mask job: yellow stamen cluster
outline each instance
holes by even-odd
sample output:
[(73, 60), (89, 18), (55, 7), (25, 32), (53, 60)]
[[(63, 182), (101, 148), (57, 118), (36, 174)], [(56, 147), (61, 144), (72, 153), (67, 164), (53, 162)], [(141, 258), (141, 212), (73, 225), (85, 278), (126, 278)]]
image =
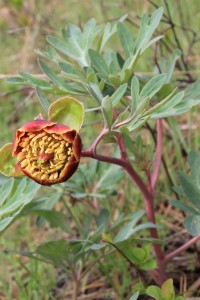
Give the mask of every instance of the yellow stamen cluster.
[(58, 134), (49, 134), (45, 131), (41, 131), (36, 133), (29, 133), (24, 136), (20, 141), (19, 146), (23, 148), (16, 158), (21, 162), (21, 168), (29, 173), (34, 178), (38, 180), (51, 181), (58, 179), (62, 176), (62, 171), (65, 167), (70, 157), (73, 156), (72, 146), (68, 141), (64, 140), (62, 136)]

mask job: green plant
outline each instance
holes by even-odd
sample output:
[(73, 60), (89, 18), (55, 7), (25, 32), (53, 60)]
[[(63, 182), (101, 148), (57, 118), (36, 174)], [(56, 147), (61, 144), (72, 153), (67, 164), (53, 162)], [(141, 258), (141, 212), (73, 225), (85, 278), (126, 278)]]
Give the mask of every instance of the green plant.
[[(107, 23), (105, 27), (97, 25), (94, 19), (88, 21), (83, 30), (74, 25), (70, 24), (62, 31), (62, 39), (51, 36), (46, 37), (49, 44), (46, 51), (37, 51), (44, 58), (39, 60), (39, 65), (46, 77), (44, 79), (19, 71), (19, 76), (8, 79), (11, 84), (26, 85), (35, 90), (39, 100), (44, 110), (44, 116), (48, 125), (52, 121), (68, 126), (71, 130), (78, 131), (83, 124), (84, 115), (87, 120), (89, 114), (96, 114), (102, 125), (101, 131), (87, 149), (83, 149), (81, 157), (96, 159), (98, 163), (91, 163), (89, 171), (84, 164), (70, 181), (56, 187), (48, 188), (57, 195), (51, 202), (42, 196), (35, 196), (39, 186), (34, 183), (32, 198), (27, 197), (29, 189), (26, 185), (26, 180), (21, 180), (22, 191), (13, 189), (13, 179), (8, 180), (2, 187), (2, 192), (6, 195), (2, 204), (1, 230), (6, 229), (15, 219), (25, 214), (35, 214), (44, 219), (48, 220), (52, 226), (57, 226), (67, 231), (62, 213), (51, 211), (53, 204), (67, 192), (75, 201), (85, 197), (92, 197), (98, 199), (105, 198), (110, 193), (114, 193), (115, 186), (123, 176), (122, 170), (129, 175), (132, 182), (137, 185), (144, 200), (145, 213), (147, 220), (141, 220), (144, 214), (142, 210), (128, 216), (121, 216), (109, 227), (109, 214), (106, 209), (99, 211), (95, 201), (93, 206), (97, 210), (95, 231), (88, 233), (92, 220), (87, 220), (82, 223), (73, 215), (76, 225), (81, 231), (82, 239), (69, 241), (63, 239), (42, 244), (35, 251), (27, 254), (34, 259), (43, 259), (65, 269), (69, 266), (74, 282), (74, 299), (77, 299), (78, 288), (80, 280), (85, 277), (91, 266), (84, 268), (88, 255), (95, 255), (98, 250), (103, 256), (116, 250), (140, 275), (144, 281), (143, 271), (150, 271), (156, 284), (162, 285), (162, 289), (149, 287), (148, 292), (154, 290), (161, 295), (159, 299), (166, 299), (161, 292), (168, 283), (173, 291), (171, 280), (166, 283), (165, 265), (178, 253), (164, 254), (158, 233), (160, 228), (156, 224), (154, 202), (156, 185), (162, 158), (163, 136), (163, 118), (176, 116), (184, 113), (200, 102), (191, 88), (185, 91), (179, 91), (170, 80), (177, 60), (182, 54), (176, 48), (161, 67), (157, 68), (153, 77), (149, 79), (138, 75), (137, 70), (140, 61), (146, 50), (159, 41), (163, 36), (152, 37), (162, 17), (163, 9), (159, 8), (149, 18), (145, 13), (141, 19), (141, 25), (137, 36), (133, 36), (131, 30), (125, 24), (126, 15), (113, 25)], [(156, 122), (157, 134), (156, 147), (148, 146), (144, 152), (142, 139), (135, 137), (142, 126), (147, 126)], [(1, 157), (0, 168), (1, 172), (7, 175), (5, 169), (12, 170), (16, 163), (12, 156), (11, 145), (4, 147), (0, 150)], [(111, 164), (106, 180), (110, 181), (110, 186), (106, 183), (102, 174), (98, 169), (99, 162), (105, 162)], [(118, 49), (110, 49), (106, 47), (108, 42), (116, 34), (122, 47)], [(111, 142), (113, 146), (109, 153), (99, 154), (100, 143), (106, 147), (106, 142)], [(95, 191), (89, 191), (95, 175), (101, 176)], [(36, 159), (41, 160), (41, 145), (37, 147)], [(51, 105), (49, 102), (49, 94), (56, 98)], [(84, 126), (80, 133), (84, 147)], [(133, 236), (141, 230), (144, 237)], [(178, 252), (183, 250), (191, 244), (191, 239), (184, 249), (180, 248)], [(22, 166), (20, 171), (27, 175)], [(19, 145), (21, 153), (24, 145)], [(146, 237), (148, 229), (151, 237)], [(173, 295), (172, 299), (181, 299)], [(58, 95), (66, 97), (57, 99)], [(154, 257), (152, 256), (151, 245), (153, 249)], [(136, 154), (132, 152), (136, 146)], [(8, 199), (10, 194), (15, 196)], [(136, 166), (140, 162), (140, 169)], [(66, 209), (69, 209), (65, 201)], [(46, 58), (50, 65), (45, 62)], [(138, 156), (142, 161), (137, 160)]]

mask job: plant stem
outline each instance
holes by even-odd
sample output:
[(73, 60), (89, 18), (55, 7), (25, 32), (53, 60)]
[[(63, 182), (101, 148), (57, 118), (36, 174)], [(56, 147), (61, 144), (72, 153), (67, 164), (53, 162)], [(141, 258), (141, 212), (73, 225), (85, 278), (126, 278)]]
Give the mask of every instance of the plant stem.
[(131, 261), (124, 253), (117, 245), (111, 242), (109, 242), (106, 240), (107, 241), (102, 240), (102, 241), (107, 243), (108, 244), (112, 245), (121, 255), (133, 268), (135, 268), (140, 275), (142, 280), (145, 285), (146, 283), (146, 282), (143, 272), (138, 268), (136, 264)]
[[(148, 189), (146, 185), (141, 178), (134, 169), (128, 160), (112, 157), (110, 157), (102, 155), (95, 153), (90, 149), (82, 152), (82, 156), (85, 157), (90, 157), (98, 160), (101, 161), (118, 165), (123, 167), (126, 171), (129, 174), (140, 190), (144, 198), (145, 209), (147, 217), (149, 222), (156, 223), (153, 205), (153, 195)], [(164, 271), (164, 265), (163, 263), (164, 259), (164, 255), (162, 251), (161, 246), (157, 244), (153, 244), (153, 247), (156, 255), (158, 266), (158, 272), (159, 274), (157, 278), (155, 278), (158, 284), (162, 284), (165, 278)], [(150, 231), (151, 237), (155, 239), (158, 239), (158, 235), (157, 230), (156, 228), (151, 228)]]
[(198, 235), (194, 237), (187, 242), (183, 245), (177, 249), (167, 255), (166, 255), (165, 259), (165, 263), (170, 261), (171, 260), (176, 256), (187, 249), (197, 241), (200, 239), (200, 234), (198, 234)]
[(156, 155), (156, 160), (154, 166), (152, 175), (151, 180), (151, 187), (152, 191), (154, 191), (160, 167), (162, 158), (162, 153), (163, 135), (163, 130), (162, 119), (158, 119), (157, 122), (157, 138)]
[(100, 141), (107, 132), (108, 134), (108, 130), (105, 126), (103, 129), (97, 137), (91, 146), (91, 148), (90, 148), (93, 152), (95, 155), (97, 146), (98, 145)]
[(78, 289), (79, 281), (78, 280), (74, 280), (73, 283), (73, 300), (78, 300), (77, 296), (78, 298)]
[[(126, 170), (133, 180), (136, 183), (142, 194), (144, 199), (145, 211), (149, 222), (156, 224), (153, 202), (154, 198), (153, 195), (154, 194), (150, 192), (141, 178), (135, 171), (129, 162), (128, 161), (126, 168), (125, 167)], [(164, 281), (165, 279), (164, 254), (159, 244), (153, 244), (153, 246), (155, 253), (157, 261), (158, 267), (158, 275), (155, 279), (160, 286)], [(158, 233), (156, 228), (150, 228), (150, 233), (152, 238), (157, 239), (159, 238)]]

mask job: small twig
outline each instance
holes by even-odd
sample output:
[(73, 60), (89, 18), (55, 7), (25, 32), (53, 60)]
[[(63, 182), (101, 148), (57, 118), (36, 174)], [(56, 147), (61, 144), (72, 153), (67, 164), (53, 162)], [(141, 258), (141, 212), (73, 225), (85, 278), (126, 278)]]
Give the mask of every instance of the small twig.
[(187, 242), (183, 245), (177, 249), (173, 251), (167, 255), (166, 255), (165, 259), (165, 263), (170, 261), (171, 260), (179, 254), (187, 249), (196, 242), (200, 239), (200, 234), (198, 234), (198, 235), (194, 237)]
[(102, 241), (107, 243), (108, 244), (109, 244), (115, 248), (121, 255), (123, 257), (124, 257), (127, 262), (134, 268), (135, 268), (140, 275), (142, 280), (143, 280), (144, 283), (146, 283), (146, 280), (142, 272), (137, 266), (137, 265), (130, 260), (124, 253), (117, 245), (106, 240), (107, 241), (103, 240)]
[[(167, 177), (171, 188), (171, 190), (174, 185), (175, 185), (171, 176), (168, 169), (167, 164), (164, 157), (162, 155), (162, 161), (163, 167), (165, 171)], [(150, 132), (151, 134), (155, 144), (157, 144), (157, 139), (154, 131), (148, 123), (146, 123), (147, 128)], [(177, 199), (179, 199), (179, 197), (177, 193), (173, 190), (173, 191), (175, 194)]]

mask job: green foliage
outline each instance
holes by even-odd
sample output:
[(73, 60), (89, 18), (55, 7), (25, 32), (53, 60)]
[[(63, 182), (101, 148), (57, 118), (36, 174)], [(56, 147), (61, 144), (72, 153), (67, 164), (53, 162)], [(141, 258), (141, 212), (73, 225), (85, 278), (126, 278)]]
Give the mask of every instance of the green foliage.
[[(67, 188), (67, 189), (71, 194), (74, 198), (79, 199), (86, 197), (95, 197), (100, 199), (105, 198), (109, 195), (116, 195), (116, 185), (120, 183), (120, 181), (124, 179), (124, 174), (120, 167), (115, 165), (111, 165), (103, 164), (97, 161), (93, 160), (88, 164), (81, 164), (78, 172), (68, 181), (64, 184)], [(93, 186), (95, 187), (95, 191), (93, 191)], [(116, 176), (112, 176), (113, 173)]]
[(184, 300), (185, 298), (181, 296), (175, 296), (175, 292), (173, 284), (173, 280), (171, 279), (169, 279), (163, 283), (160, 289), (159, 287), (153, 285), (148, 287), (146, 290), (146, 294), (152, 297), (153, 299), (158, 300)]
[(0, 231), (4, 230), (6, 228), (15, 220), (19, 217), (23, 215), (24, 211), (28, 205), (32, 200), (39, 189), (40, 187), (38, 184), (33, 181), (27, 180), (26, 178), (22, 179), (18, 185), (16, 180), (12, 178), (6, 181), (1, 188), (1, 194), (0, 207), (1, 205), (0, 214)]
[(5, 145), (0, 149), (0, 172), (5, 175), (8, 176), (15, 176), (17, 172), (16, 171), (15, 166), (17, 162), (16, 158), (13, 158), (12, 155), (12, 145), (13, 144), (9, 143)]
[[(116, 141), (118, 137), (123, 136), (128, 152), (131, 151), (130, 162), (135, 161), (134, 168), (149, 172), (154, 158), (154, 148), (151, 144), (144, 147), (140, 134), (132, 133), (147, 123), (154, 124), (155, 119), (180, 115), (199, 103), (200, 90), (198, 81), (183, 91), (178, 90), (171, 81), (172, 75), (177, 62), (181, 56), (180, 49), (175, 49), (165, 58), (158, 59), (159, 71), (156, 67), (152, 76), (143, 76), (141, 70), (143, 59), (147, 60), (153, 44), (158, 42), (163, 36), (155, 34), (163, 13), (163, 9), (159, 8), (150, 16), (143, 14), (140, 27), (135, 35), (135, 29), (126, 15), (113, 24), (97, 25), (95, 19), (90, 19), (83, 28), (70, 24), (62, 30), (62, 37), (47, 36), (48, 44), (46, 51), (36, 50), (41, 57), (38, 61), (40, 68), (44, 74), (37, 76), (22, 72), (17, 76), (7, 79), (10, 83), (35, 89), (37, 97), (50, 120), (64, 124), (79, 131), (84, 122), (84, 111), (87, 112), (86, 121), (91, 113), (95, 115), (93, 121), (104, 121), (104, 126), (109, 132), (102, 141)], [(160, 240), (147, 237), (146, 230), (160, 227), (143, 219), (144, 211), (134, 207), (134, 213), (113, 215), (115, 205), (118, 205), (119, 185), (126, 177), (119, 166), (101, 164), (97, 161), (81, 165), (78, 172), (68, 181), (55, 188), (40, 190), (38, 185), (25, 179), (6, 181), (1, 188), (0, 230), (4, 230), (18, 218), (28, 215), (37, 215), (36, 224), (41, 227), (47, 220), (51, 228), (58, 228), (73, 235), (73, 240), (60, 237), (56, 240), (41, 243), (33, 252), (25, 251), (20, 253), (38, 261), (43, 260), (61, 268), (64, 272), (69, 271), (76, 276), (85, 276), (95, 263), (104, 271), (108, 280), (115, 286), (119, 285), (110, 275), (110, 266), (115, 264), (112, 254), (121, 256), (124, 273), (130, 275), (124, 264), (124, 258), (138, 269), (145, 271), (154, 269), (158, 266), (151, 252), (152, 244), (161, 244)], [(193, 153), (189, 158), (191, 169), (191, 176), (180, 172), (178, 176), (181, 186), (175, 190), (181, 195), (188, 198), (190, 205), (174, 200), (173, 204), (188, 213), (184, 223), (187, 230), (193, 235), (199, 234), (200, 222), (199, 212), (200, 206), (198, 200), (200, 196), (199, 183), (199, 157)], [(146, 294), (157, 300), (176, 300), (184, 298), (175, 294), (172, 279), (168, 279), (161, 287), (151, 286), (146, 288)], [(16, 162), (7, 165), (7, 159), (11, 160), (11, 144), (0, 150), (3, 158), (0, 163), (1, 172), (7, 175), (14, 175), (13, 168)], [(64, 207), (63, 212), (51, 210), (60, 198)], [(133, 209), (133, 202), (129, 206), (125, 202), (122, 209)], [(123, 297), (122, 286), (117, 293), (119, 299)], [(84, 146), (87, 144), (84, 125), (83, 134)], [(129, 300), (138, 300), (138, 291)], [(117, 197), (112, 207), (107, 203)], [(118, 157), (118, 153), (114, 151), (108, 155)], [(76, 228), (78, 237), (74, 235), (74, 223)], [(87, 205), (87, 209), (79, 209), (83, 205)], [(64, 97), (57, 100), (58, 94)], [(94, 205), (98, 199), (98, 205)], [(103, 203), (103, 207), (97, 206)]]
[[(178, 115), (187, 111), (193, 106), (199, 104), (200, 99), (193, 99), (194, 94), (189, 90), (185, 96), (183, 92), (176, 93), (171, 91), (171, 87), (169, 83), (176, 61), (180, 56), (180, 51), (176, 49), (161, 66), (162, 74), (158, 74), (148, 80), (145, 80), (135, 75), (137, 61), (142, 57), (143, 52), (163, 36), (159, 36), (151, 39), (162, 17), (163, 10), (160, 8), (154, 12), (150, 18), (145, 14), (142, 16), (140, 29), (138, 35), (134, 36), (130, 30), (124, 23), (126, 17), (122, 17), (113, 27), (108, 22), (105, 27), (97, 25), (94, 19), (89, 20), (86, 24), (83, 30), (74, 25), (70, 24), (62, 31), (62, 40), (48, 35), (47, 40), (50, 44), (46, 52), (42, 51), (38, 51), (44, 58), (54, 62), (61, 73), (57, 73), (42, 60), (39, 60), (39, 64), (42, 70), (50, 81), (44, 80), (23, 72), (18, 72), (21, 77), (9, 78), (9, 82), (20, 84), (26, 84), (36, 88), (39, 99), (46, 111), (48, 107), (48, 101), (45, 94), (75, 95), (86, 95), (96, 100), (101, 106), (105, 121), (109, 129), (114, 132), (126, 130), (130, 132), (139, 128), (150, 119), (160, 118)], [(110, 50), (102, 51), (108, 42), (114, 34), (118, 36), (124, 52), (121, 56), (117, 50)], [(115, 121), (112, 116), (112, 108), (121, 106), (121, 112)], [(126, 107), (120, 105), (122, 99), (126, 100)]]
[(39, 216), (38, 221), (39, 223), (43, 222), (44, 219), (48, 221), (52, 227), (59, 227), (68, 232), (68, 226), (67, 226), (65, 218), (63, 214), (59, 212), (55, 212), (51, 211), (52, 207), (61, 197), (61, 193), (55, 189), (51, 189), (51, 196), (47, 195), (43, 197), (37, 197), (40, 187), (40, 185), (26, 178), (21, 179), (14, 179), (12, 178), (5, 181), (0, 190), (1, 194), (0, 205), (0, 231), (2, 231), (9, 227), (15, 220), (26, 215), (33, 214)]
[(139, 295), (139, 292), (137, 292), (133, 294), (129, 299), (130, 300), (137, 300)]
[(64, 97), (59, 99), (52, 104), (50, 106), (48, 110), (49, 119), (54, 122), (60, 123), (78, 131), (79, 131), (83, 123), (84, 115), (84, 109), (82, 103), (81, 103), (74, 98), (70, 97)]
[(182, 172), (178, 172), (178, 178), (180, 183), (180, 187), (174, 189), (181, 197), (183, 196), (188, 199), (188, 204), (177, 200), (172, 200), (171, 203), (176, 207), (184, 211), (188, 214), (184, 221), (184, 225), (187, 230), (190, 234), (194, 236), (200, 233), (200, 183), (199, 179), (200, 161), (200, 157), (198, 153), (193, 150), (188, 156), (188, 163), (190, 167), (191, 173), (190, 175), (186, 174)]

